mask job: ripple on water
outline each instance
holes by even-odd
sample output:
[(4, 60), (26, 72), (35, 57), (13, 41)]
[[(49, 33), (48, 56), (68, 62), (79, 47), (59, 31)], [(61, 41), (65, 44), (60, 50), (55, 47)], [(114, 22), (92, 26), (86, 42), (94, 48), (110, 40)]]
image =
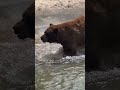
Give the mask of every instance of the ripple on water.
[(63, 58), (62, 56), (63, 54), (62, 50), (62, 46), (59, 44), (51, 44), (48, 43), (44, 44), (38, 44), (34, 45), (36, 46), (35, 58), (36, 62), (36, 90), (85, 90), (85, 68), (84, 70), (85, 65), (84, 61), (85, 57), (84, 54), (82, 54), (79, 56), (74, 56), (72, 57), (68, 56)]
[[(56, 65), (51, 65), (53, 66), (40, 66), (36, 68), (36, 90), (41, 90), (39, 89), (48, 90), (84, 90), (85, 80), (83, 79), (85, 79), (84, 75), (85, 75), (84, 71), (84, 67), (82, 67), (78, 65), (58, 65), (60, 66)], [(41, 69), (43, 70), (41, 72), (37, 72)]]

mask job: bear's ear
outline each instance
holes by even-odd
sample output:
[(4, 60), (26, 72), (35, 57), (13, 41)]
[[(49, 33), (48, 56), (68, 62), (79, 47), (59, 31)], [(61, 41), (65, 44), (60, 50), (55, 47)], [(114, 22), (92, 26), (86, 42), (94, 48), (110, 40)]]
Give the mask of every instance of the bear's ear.
[(54, 24), (50, 23), (50, 27), (51, 26)]

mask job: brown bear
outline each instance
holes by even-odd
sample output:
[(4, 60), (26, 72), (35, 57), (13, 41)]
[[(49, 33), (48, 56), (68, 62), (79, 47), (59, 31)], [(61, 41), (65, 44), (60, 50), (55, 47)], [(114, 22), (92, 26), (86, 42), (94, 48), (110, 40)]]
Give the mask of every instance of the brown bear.
[(85, 18), (84, 16), (80, 16), (80, 17), (72, 21), (67, 22), (60, 24), (56, 25), (50, 24), (50, 25), (46, 30), (44, 33), (45, 34), (41, 36), (41, 40), (44, 42), (55, 43), (59, 43), (63, 46), (64, 54), (65, 55), (66, 55), (70, 56), (75, 55), (77, 54), (77, 50), (82, 47), (84, 47), (85, 43)]
[(15, 33), (16, 35), (17, 33), (18, 38), (23, 39), (27, 38), (31, 38), (34, 39), (35, 37), (35, 3), (31, 3), (33, 4), (29, 6), (31, 7), (28, 7), (26, 11), (24, 12), (22, 17), (23, 17), (21, 21), (20, 21), (16, 24), (15, 24), (13, 28)]

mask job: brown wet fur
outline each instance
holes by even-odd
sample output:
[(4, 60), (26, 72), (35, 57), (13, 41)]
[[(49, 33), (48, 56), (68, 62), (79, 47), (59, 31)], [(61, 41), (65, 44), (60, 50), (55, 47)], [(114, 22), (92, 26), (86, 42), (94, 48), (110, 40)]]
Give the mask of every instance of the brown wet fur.
[(56, 43), (60, 43), (63, 47), (65, 56), (66, 55), (72, 56), (77, 54), (77, 50), (81, 47), (84, 47), (85, 43), (85, 18), (84, 16), (80, 16), (80, 17), (72, 21), (67, 22), (55, 25), (51, 24), (50, 25), (46, 30), (44, 35), (41, 38), (42, 41), (45, 42)]

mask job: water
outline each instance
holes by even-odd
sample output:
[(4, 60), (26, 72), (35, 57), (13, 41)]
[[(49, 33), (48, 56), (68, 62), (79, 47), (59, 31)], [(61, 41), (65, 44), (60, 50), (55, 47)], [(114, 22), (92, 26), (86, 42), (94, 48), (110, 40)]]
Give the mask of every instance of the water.
[(119, 86), (120, 80), (120, 69), (118, 68), (114, 68), (113, 70), (99, 71), (94, 71), (87, 73), (86, 74), (86, 88), (87, 86), (86, 90), (120, 90), (120, 84)]
[(58, 44), (52, 44), (47, 43), (43, 44), (37, 44), (35, 45), (36, 49), (35, 54), (35, 68), (36, 66), (35, 74), (36, 90), (85, 90), (85, 65), (84, 60), (85, 62), (85, 58), (84, 54), (80, 53), (82, 54), (80, 56), (76, 56), (70, 57), (68, 56), (63, 58), (62, 55), (63, 54), (62, 50), (62, 46)]
[[(63, 58), (62, 56), (63, 52), (62, 47), (60, 44), (51, 43), (53, 44), (47, 43), (40, 43), (42, 44), (37, 44), (35, 45), (36, 49), (35, 54), (35, 63), (36, 71), (35, 69), (36, 75), (36, 79), (35, 77), (36, 83), (36, 90), (85, 90), (85, 84), (86, 86), (86, 90), (119, 90), (120, 88), (119, 84), (120, 82), (120, 69), (118, 68), (114, 68), (112, 71), (111, 69), (104, 71), (98, 71), (86, 72), (85, 74), (85, 56), (82, 52), (79, 56), (74, 56), (72, 57), (68, 56)], [(85, 80), (86, 78), (86, 82)]]
[[(22, 40), (17, 39), (17, 38), (16, 36), (16, 40), (19, 40), (15, 42), (0, 42), (0, 52), (1, 50), (0, 55), (0, 90), (18, 90), (18, 88), (22, 88), (26, 89), (27, 87), (31, 87), (31, 81), (33, 81), (34, 76), (34, 72), (32, 71), (34, 68), (34, 41), (29, 39), (24, 41)], [(26, 46), (26, 50), (25, 48)], [(28, 56), (29, 54), (29, 58)]]

